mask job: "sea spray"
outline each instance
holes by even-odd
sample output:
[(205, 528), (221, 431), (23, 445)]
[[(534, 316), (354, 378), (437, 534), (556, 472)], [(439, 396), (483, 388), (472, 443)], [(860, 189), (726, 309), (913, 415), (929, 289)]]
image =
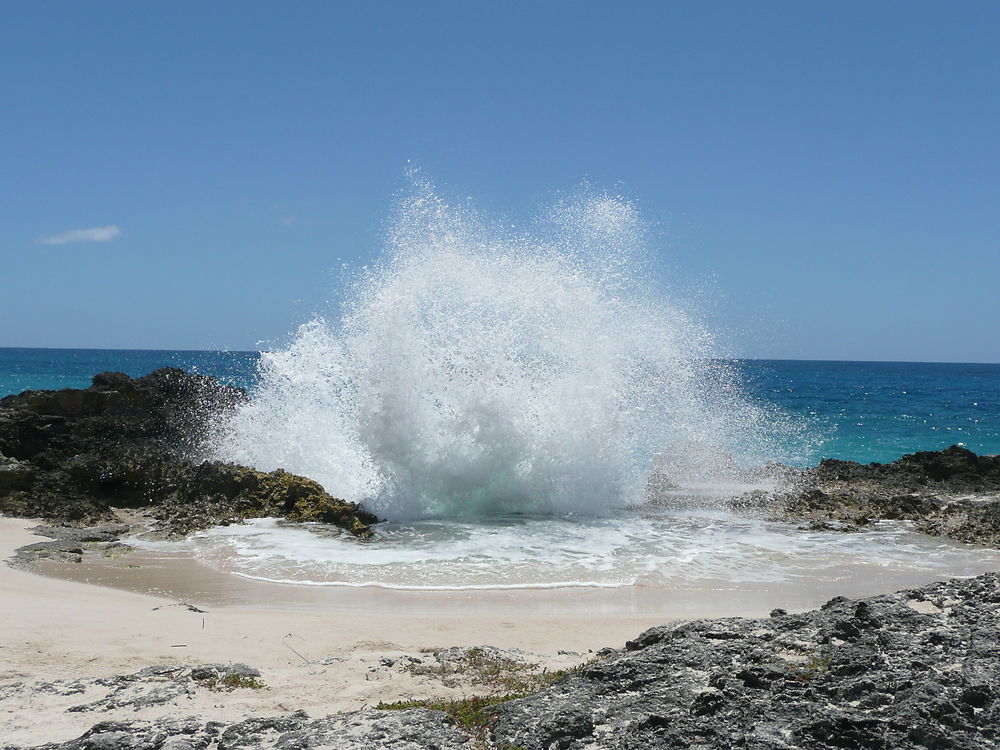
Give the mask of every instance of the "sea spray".
[(601, 514), (620, 506), (640, 502), (653, 458), (664, 451), (688, 456), (724, 450), (744, 466), (780, 457), (778, 439), (797, 427), (744, 397), (734, 368), (716, 356), (710, 334), (654, 288), (642, 222), (633, 206), (621, 198), (589, 191), (560, 201), (527, 233), (502, 228), (467, 209), (450, 206), (424, 182), (403, 199), (383, 257), (351, 284), (336, 322), (314, 319), (301, 327), (288, 348), (263, 354), (253, 401), (216, 427), (214, 456), (268, 470), (280, 467), (317, 479), (330, 493), (361, 502), (381, 516), (393, 519), (530, 514)]

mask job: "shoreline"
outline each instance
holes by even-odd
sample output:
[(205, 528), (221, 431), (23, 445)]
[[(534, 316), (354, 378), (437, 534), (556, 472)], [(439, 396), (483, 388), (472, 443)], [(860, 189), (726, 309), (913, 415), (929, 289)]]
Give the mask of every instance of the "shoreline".
[[(27, 530), (38, 522), (0, 516), (0, 598), (5, 608), (0, 626), (0, 737), (12, 746), (68, 741), (80, 735), (101, 719), (155, 719), (178, 714), (230, 722), (260, 714), (275, 715), (300, 710), (319, 716), (371, 707), (382, 701), (462, 697), (476, 690), (465, 684), (447, 685), (431, 677), (410, 674), (390, 664), (401, 659), (427, 659), (429, 653), (455, 646), (493, 646), (524, 651), (543, 669), (566, 669), (589, 659), (599, 648), (622, 646), (626, 639), (665, 621), (661, 616), (561, 616), (552, 614), (500, 616), (475, 612), (451, 613), (302, 609), (253, 606), (188, 606), (174, 598), (51, 577), (6, 564), (16, 548), (41, 539)], [(69, 710), (94, 692), (107, 693), (107, 688), (89, 686), (81, 693), (76, 684), (94, 678), (107, 680), (151, 667), (244, 663), (260, 670), (265, 689), (219, 695), (202, 689), (167, 704), (100, 714)], [(55, 563), (69, 570), (75, 563)]]
[[(119, 557), (106, 557), (85, 545), (80, 563), (44, 558), (19, 567), (33, 575), (188, 603), (213, 610), (235, 612), (262, 611), (357, 617), (455, 619), (505, 617), (505, 631), (515, 630), (514, 640), (490, 645), (538, 650), (548, 645), (533, 634), (533, 627), (545, 628), (551, 622), (575, 624), (562, 648), (576, 650), (597, 649), (623, 642), (646, 628), (678, 620), (727, 617), (766, 617), (774, 607), (794, 612), (816, 608), (835, 596), (863, 597), (926, 584), (945, 578), (977, 575), (993, 569), (993, 565), (982, 565), (965, 573), (871, 567), (863, 570), (836, 566), (817, 569), (813, 575), (784, 581), (701, 582), (693, 579), (684, 587), (659, 587), (642, 585), (455, 589), (406, 589), (377, 586), (348, 586), (271, 581), (233, 573), (200, 561), (180, 542), (175, 546), (138, 547)], [(587, 632), (611, 634), (614, 643), (596, 642)], [(22, 524), (33, 543), (49, 537), (31, 534), (33, 521)], [(0, 535), (6, 523), (23, 520), (0, 518)], [(443, 645), (481, 645), (462, 641)], [(0, 555), (7, 550), (0, 537)]]

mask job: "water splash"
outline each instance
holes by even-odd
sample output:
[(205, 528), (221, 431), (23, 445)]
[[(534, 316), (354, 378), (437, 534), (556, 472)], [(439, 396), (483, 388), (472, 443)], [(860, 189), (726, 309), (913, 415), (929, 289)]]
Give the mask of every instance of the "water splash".
[(381, 516), (396, 519), (504, 514), (598, 514), (640, 500), (653, 456), (668, 448), (692, 455), (706, 447), (728, 451), (743, 466), (780, 457), (778, 435), (788, 436), (791, 424), (743, 397), (734, 368), (716, 358), (710, 334), (654, 289), (642, 221), (627, 200), (590, 191), (559, 201), (528, 233), (498, 228), (468, 209), (451, 207), (423, 182), (403, 200), (383, 258), (351, 285), (336, 324), (319, 318), (301, 326), (289, 348), (263, 354), (253, 401), (216, 429), (214, 456), (271, 470), (280, 467), (315, 478), (332, 494), (360, 501)]

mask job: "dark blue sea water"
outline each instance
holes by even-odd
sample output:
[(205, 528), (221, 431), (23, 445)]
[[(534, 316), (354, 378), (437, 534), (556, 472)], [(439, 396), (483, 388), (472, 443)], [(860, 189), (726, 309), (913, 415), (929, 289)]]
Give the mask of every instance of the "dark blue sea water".
[[(918, 450), (933, 450), (959, 443), (978, 453), (1000, 453), (1000, 364), (746, 360), (739, 362), (750, 396), (810, 420), (821, 439), (806, 457), (806, 463), (814, 463), (824, 457), (886, 462)], [(247, 352), (92, 350), (0, 348), (0, 396), (31, 389), (85, 388), (94, 374), (115, 369), (137, 377), (165, 365), (216, 376), (224, 382), (252, 389), (259, 354)]]

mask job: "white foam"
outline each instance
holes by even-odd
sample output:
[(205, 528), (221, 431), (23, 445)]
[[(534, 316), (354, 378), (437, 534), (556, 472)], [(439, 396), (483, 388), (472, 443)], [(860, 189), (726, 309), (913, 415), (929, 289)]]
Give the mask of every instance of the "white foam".
[(640, 587), (665, 590), (728, 590), (795, 583), (808, 586), (815, 582), (921, 575), (932, 578), (981, 573), (1000, 565), (1000, 552), (972, 548), (914, 533), (902, 524), (888, 523), (862, 533), (802, 531), (792, 525), (753, 519), (722, 511), (673, 511), (650, 516), (626, 511), (613, 518), (509, 518), (475, 522), (429, 521), (378, 524), (375, 539), (361, 543), (350, 535), (322, 525), (287, 524), (275, 519), (259, 519), (248, 524), (215, 528), (192, 536), (187, 543), (197, 557), (207, 564), (249, 578), (286, 584), (438, 591)]
[(304, 580), (292, 578), (271, 578), (237, 571), (233, 573), (240, 577), (272, 583), (295, 585), (322, 586), (352, 588), (369, 588), (408, 591), (492, 591), (515, 590), (539, 590), (573, 588), (595, 588), (599, 589), (618, 588), (633, 585), (633, 582), (614, 583), (591, 581), (558, 581), (543, 583), (458, 585), (424, 585), (390, 584), (374, 581), (365, 582), (319, 581)]

